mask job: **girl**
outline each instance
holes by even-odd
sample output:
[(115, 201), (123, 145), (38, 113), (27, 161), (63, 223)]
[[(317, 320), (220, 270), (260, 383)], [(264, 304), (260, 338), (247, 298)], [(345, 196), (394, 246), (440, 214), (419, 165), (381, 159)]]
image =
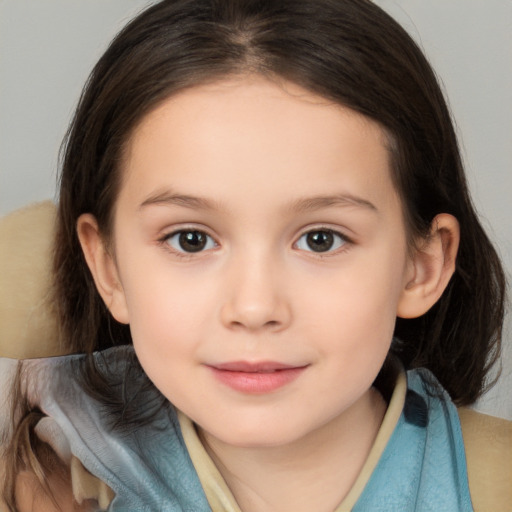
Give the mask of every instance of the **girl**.
[(486, 374), (498, 356), (503, 317), (505, 280), (499, 259), (479, 223), (469, 197), (450, 116), (430, 66), (411, 39), (388, 15), (366, 0), (175, 0), (161, 2), (147, 9), (117, 36), (90, 76), (68, 135), (62, 170), (54, 264), (55, 298), (63, 339), (72, 356), (24, 362), (18, 372), (4, 496), (11, 510), (26, 510), (38, 499), (36, 510), (244, 511), (472, 510), (461, 429), (455, 405), (472, 404), (483, 392)]

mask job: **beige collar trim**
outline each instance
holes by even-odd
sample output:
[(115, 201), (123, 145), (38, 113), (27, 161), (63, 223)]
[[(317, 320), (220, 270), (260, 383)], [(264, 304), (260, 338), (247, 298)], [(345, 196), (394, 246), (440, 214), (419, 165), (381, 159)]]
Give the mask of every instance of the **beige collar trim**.
[[(200, 441), (193, 423), (187, 416), (178, 411), (178, 417), (183, 437), (188, 451), (210, 506), (214, 512), (242, 512), (222, 476)], [(340, 505), (336, 508), (335, 512), (350, 512), (362, 493), (376, 467), (401, 415), (405, 401), (407, 386), (405, 371), (401, 370), (396, 377), (396, 384), (381, 426), (365, 463), (360, 473), (351, 489)]]
[(210, 506), (213, 512), (241, 512), (240, 508), (222, 476), (209, 455), (205, 449), (198, 436), (194, 424), (188, 417), (178, 410), (178, 417), (183, 437), (188, 451)]
[(392, 395), (382, 423), (369, 454), (356, 480), (351, 489), (340, 505), (335, 510), (335, 512), (350, 512), (358, 500), (375, 469), (380, 459), (397, 424), (403, 409), (407, 388), (407, 379), (403, 370), (398, 373), (394, 390)]

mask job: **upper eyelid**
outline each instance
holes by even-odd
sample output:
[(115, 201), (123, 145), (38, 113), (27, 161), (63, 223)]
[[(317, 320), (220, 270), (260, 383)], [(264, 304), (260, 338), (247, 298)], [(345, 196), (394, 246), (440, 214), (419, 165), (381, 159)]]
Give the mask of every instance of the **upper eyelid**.
[(326, 231), (331, 232), (341, 237), (348, 242), (352, 242), (352, 236), (348, 235), (344, 229), (331, 227), (327, 225), (323, 225), (319, 224), (321, 225), (317, 225), (301, 229), (299, 233), (296, 237), (296, 241), (306, 234), (313, 232), (322, 231)]
[(203, 233), (215, 240), (217, 244), (216, 236), (213, 235), (209, 229), (205, 227), (201, 227), (190, 225), (182, 225), (184, 226), (170, 228), (161, 230), (161, 234), (158, 238), (162, 240), (166, 239), (178, 233), (190, 231), (189, 232), (195, 231)]

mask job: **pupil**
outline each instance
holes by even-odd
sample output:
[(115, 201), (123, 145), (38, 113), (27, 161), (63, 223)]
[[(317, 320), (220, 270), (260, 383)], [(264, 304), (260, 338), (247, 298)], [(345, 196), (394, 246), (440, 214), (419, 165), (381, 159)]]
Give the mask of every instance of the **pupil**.
[(313, 251), (318, 252), (323, 252), (327, 251), (332, 248), (334, 242), (334, 238), (331, 232), (323, 231), (318, 231), (316, 232), (312, 232), (307, 235), (307, 244)]
[(196, 252), (201, 251), (205, 247), (206, 243), (206, 237), (203, 233), (196, 231), (192, 231), (190, 232), (184, 232), (180, 234), (179, 241), (181, 248), (187, 252)]

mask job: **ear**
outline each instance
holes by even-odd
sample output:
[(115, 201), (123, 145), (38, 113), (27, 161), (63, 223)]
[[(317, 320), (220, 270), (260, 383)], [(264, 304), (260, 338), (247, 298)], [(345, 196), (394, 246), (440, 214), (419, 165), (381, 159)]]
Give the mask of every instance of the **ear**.
[(128, 311), (124, 291), (120, 281), (116, 264), (112, 255), (106, 246), (105, 242), (99, 231), (98, 225), (94, 216), (90, 214), (84, 214), (79, 217), (77, 224), (77, 233), (85, 258), (94, 280), (97, 290), (108, 308), (116, 320), (122, 323), (128, 324), (129, 320)]
[(447, 286), (455, 270), (456, 259), (460, 236), (459, 224), (456, 218), (451, 215), (442, 213), (438, 215), (433, 219), (429, 236), (416, 250), (410, 262), (397, 310), (397, 316), (404, 318), (416, 318), (427, 312), (439, 299)]

